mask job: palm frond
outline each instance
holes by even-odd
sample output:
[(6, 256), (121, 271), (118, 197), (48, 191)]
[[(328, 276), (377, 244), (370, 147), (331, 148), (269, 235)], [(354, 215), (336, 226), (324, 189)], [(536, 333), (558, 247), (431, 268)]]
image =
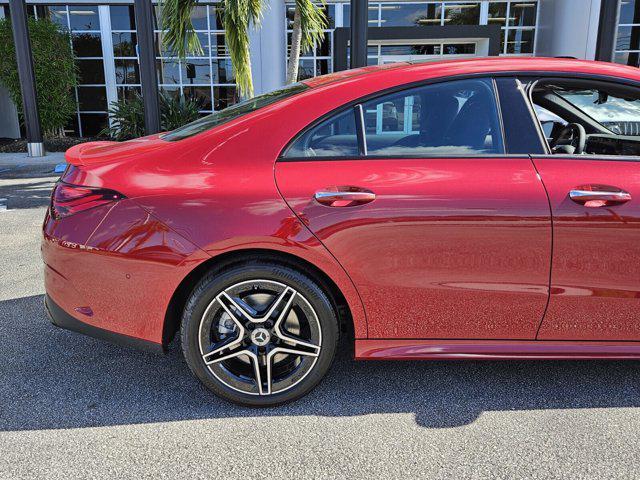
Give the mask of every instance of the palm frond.
[(198, 37), (194, 30), (191, 18), (191, 13), (197, 4), (197, 0), (161, 0), (160, 4), (161, 10), (162, 28), (165, 32), (163, 35), (163, 45), (176, 54), (179, 58), (183, 59), (189, 54), (201, 55), (203, 50)]
[(296, 7), (299, 11), (302, 35), (301, 42), (301, 48), (302, 52), (307, 52), (316, 45), (321, 43), (324, 39), (324, 31), (327, 27), (328, 23), (324, 8), (326, 4), (325, 0), (315, 2), (311, 0), (296, 0)]
[(258, 27), (262, 16), (262, 0), (223, 0), (223, 21), (225, 29), (225, 40), (227, 44), (235, 73), (236, 81), (240, 96), (247, 97), (253, 96), (253, 87), (251, 71), (249, 36), (249, 31), (251, 24)]
[[(236, 81), (240, 96), (247, 97), (253, 96), (253, 89), (250, 58), (249, 31), (251, 25), (258, 27), (261, 20), (264, 0), (223, 0), (220, 5), (223, 11), (223, 20), (225, 31), (225, 38), (235, 73)], [(197, 0), (161, 0), (162, 29), (166, 31), (163, 38), (163, 44), (174, 52), (176, 56), (183, 59), (189, 54), (202, 54), (203, 51), (191, 20), (191, 13), (198, 4)]]

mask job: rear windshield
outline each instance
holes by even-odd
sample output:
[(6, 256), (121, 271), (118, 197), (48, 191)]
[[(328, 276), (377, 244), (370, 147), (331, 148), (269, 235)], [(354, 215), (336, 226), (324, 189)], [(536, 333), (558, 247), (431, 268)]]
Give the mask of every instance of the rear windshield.
[(165, 134), (161, 138), (167, 141), (176, 141), (193, 136), (222, 124), (233, 120), (281, 100), (297, 94), (309, 88), (309, 87), (301, 83), (296, 83), (283, 88), (266, 93), (238, 103), (197, 120)]

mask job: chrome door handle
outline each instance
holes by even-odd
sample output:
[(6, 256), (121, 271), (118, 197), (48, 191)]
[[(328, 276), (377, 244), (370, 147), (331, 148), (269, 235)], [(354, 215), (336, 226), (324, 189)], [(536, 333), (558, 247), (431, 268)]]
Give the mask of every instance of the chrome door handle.
[(340, 207), (360, 205), (368, 203), (376, 199), (376, 195), (371, 191), (354, 187), (340, 187), (344, 189), (338, 189), (334, 191), (328, 189), (319, 191), (314, 194), (314, 197), (317, 202), (327, 206)]
[(616, 187), (594, 185), (590, 186), (577, 187), (571, 190), (569, 194), (570, 199), (575, 202), (590, 207), (595, 207), (608, 206), (625, 203), (631, 200), (631, 194)]

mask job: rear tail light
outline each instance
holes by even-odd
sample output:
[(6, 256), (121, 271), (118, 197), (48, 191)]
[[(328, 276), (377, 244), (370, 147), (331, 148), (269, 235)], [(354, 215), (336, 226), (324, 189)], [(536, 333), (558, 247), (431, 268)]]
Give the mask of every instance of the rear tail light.
[(86, 210), (118, 201), (126, 197), (123, 195), (110, 189), (98, 188), (74, 185), (58, 182), (55, 186), (52, 193), (51, 210), (51, 214), (55, 220)]

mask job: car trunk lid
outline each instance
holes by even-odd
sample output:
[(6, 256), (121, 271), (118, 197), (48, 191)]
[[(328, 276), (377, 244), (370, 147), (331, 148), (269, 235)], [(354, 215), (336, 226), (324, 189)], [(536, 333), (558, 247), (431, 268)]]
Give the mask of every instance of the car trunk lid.
[(107, 141), (99, 141), (83, 143), (70, 148), (65, 155), (67, 163), (74, 166), (88, 166), (98, 164), (108, 163), (114, 161), (125, 161), (132, 160), (161, 147), (167, 144), (160, 138), (159, 134), (123, 142)]

